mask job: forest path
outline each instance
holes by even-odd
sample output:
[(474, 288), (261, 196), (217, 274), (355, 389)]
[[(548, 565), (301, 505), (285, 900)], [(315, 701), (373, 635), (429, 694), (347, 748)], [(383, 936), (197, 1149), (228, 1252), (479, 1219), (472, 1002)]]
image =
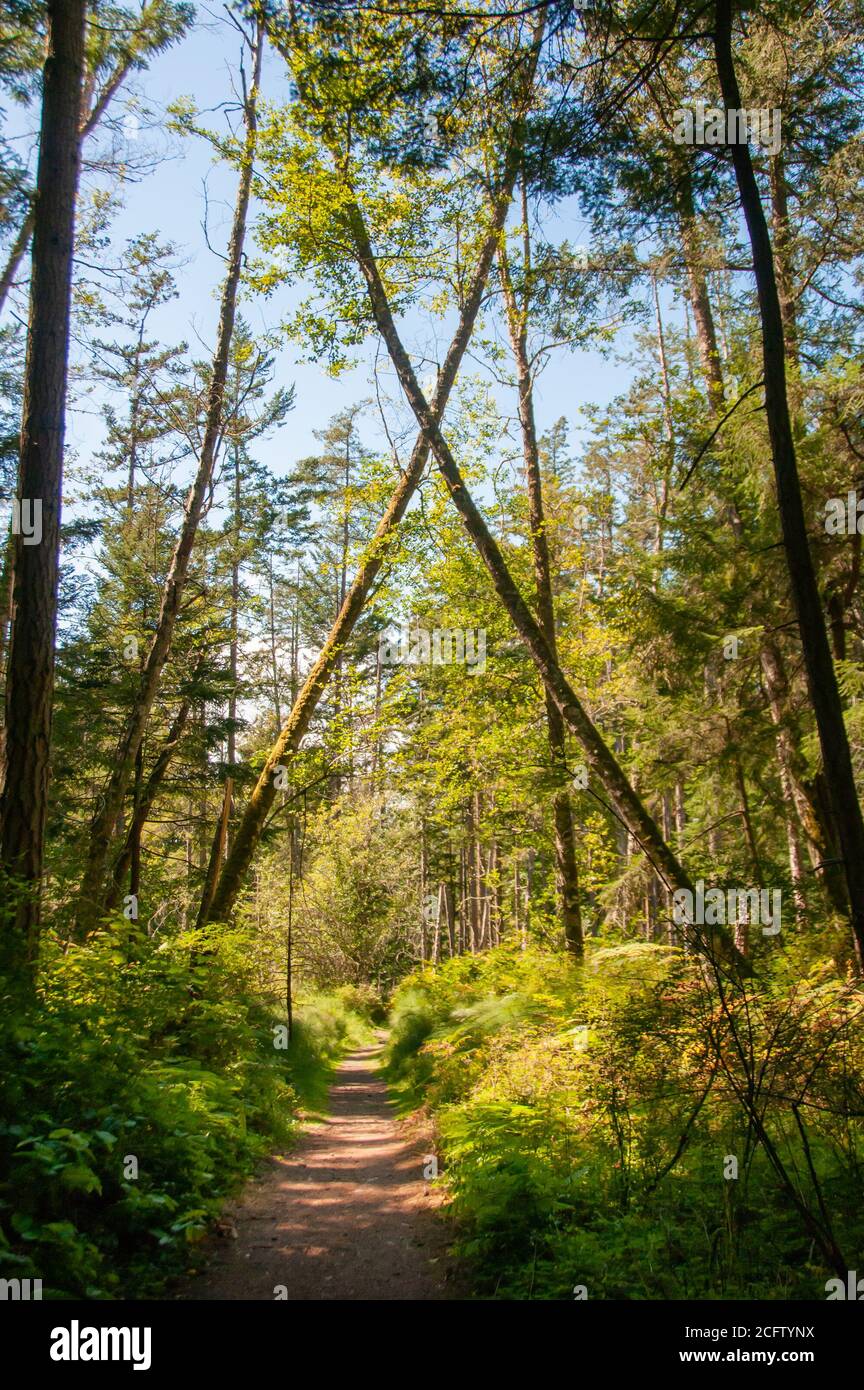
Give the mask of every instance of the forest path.
[(289, 1300), (439, 1300), (453, 1295), (445, 1286), (447, 1275), (447, 1235), (433, 1213), (439, 1199), (423, 1178), (422, 1148), (402, 1133), (393, 1116), (385, 1085), (377, 1071), (380, 1044), (353, 1052), (340, 1065), (330, 1092), (331, 1114), (310, 1130), (290, 1154), (272, 1156), (264, 1176), (250, 1184), (241, 1198), (226, 1209), (227, 1228), (236, 1227), (236, 1239), (220, 1240), (205, 1270), (187, 1283), (179, 1296), (187, 1300), (274, 1300), (276, 1287), (284, 1286)]

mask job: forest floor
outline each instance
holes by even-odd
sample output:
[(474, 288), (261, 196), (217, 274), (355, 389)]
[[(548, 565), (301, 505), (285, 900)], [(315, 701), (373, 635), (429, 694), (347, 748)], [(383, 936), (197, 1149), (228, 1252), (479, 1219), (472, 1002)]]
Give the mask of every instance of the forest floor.
[(204, 1253), (209, 1257), (201, 1273), (187, 1281), (178, 1296), (186, 1300), (273, 1300), (277, 1295), (292, 1300), (439, 1300), (456, 1296), (452, 1282), (452, 1262), (447, 1258), (448, 1233), (435, 1213), (441, 1198), (423, 1177), (423, 1137), (395, 1119), (385, 1085), (377, 1072), (381, 1044), (354, 1051), (339, 1065), (330, 1094), (330, 1115), (308, 1131), (291, 1153), (271, 1157), (265, 1170), (224, 1213), (222, 1236), (210, 1239)]

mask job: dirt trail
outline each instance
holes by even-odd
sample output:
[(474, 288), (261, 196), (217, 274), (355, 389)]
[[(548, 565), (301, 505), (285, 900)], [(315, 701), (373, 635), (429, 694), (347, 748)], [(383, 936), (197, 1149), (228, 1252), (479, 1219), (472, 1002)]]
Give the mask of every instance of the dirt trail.
[(402, 1134), (392, 1115), (385, 1086), (377, 1073), (376, 1060), (381, 1047), (367, 1047), (350, 1055), (339, 1067), (331, 1093), (331, 1113), (325, 1121), (309, 1131), (289, 1155), (272, 1157), (267, 1170), (225, 1214), (227, 1227), (236, 1226), (237, 1237), (218, 1240), (207, 1268), (185, 1286), (179, 1297), (188, 1300), (274, 1300), (276, 1286), (285, 1286), (288, 1300), (438, 1300), (454, 1296), (448, 1284), (447, 1234), (434, 1214), (438, 1196), (423, 1179), (422, 1147)]

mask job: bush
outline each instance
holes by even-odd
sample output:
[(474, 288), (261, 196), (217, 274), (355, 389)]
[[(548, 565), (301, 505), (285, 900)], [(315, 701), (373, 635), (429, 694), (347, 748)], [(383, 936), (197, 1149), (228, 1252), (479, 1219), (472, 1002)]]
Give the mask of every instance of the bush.
[[(394, 994), (388, 1070), (406, 1103), (428, 1105), (438, 1126), (450, 1209), (459, 1233), (457, 1251), (470, 1260), (479, 1292), (501, 1298), (570, 1298), (578, 1284), (593, 1298), (810, 1298), (824, 1296), (825, 1279), (833, 1274), (795, 1209), (802, 1199), (818, 1217), (823, 1200), (830, 1210), (836, 1239), (854, 1269), (862, 1241), (860, 1149), (864, 1108), (864, 1049), (857, 1024), (862, 1003), (855, 988), (836, 981), (829, 968), (812, 968), (805, 986), (791, 983), (784, 969), (724, 1007), (686, 956), (645, 942), (609, 947), (592, 942), (582, 967), (556, 954), (507, 948), (416, 972)], [(758, 1142), (741, 1098), (749, 1085), (783, 1177)], [(739, 1164), (736, 1180), (725, 1169), (730, 1155)]]
[[(0, 1032), (0, 1269), (7, 1276), (42, 1278), (44, 1297), (153, 1297), (169, 1275), (184, 1269), (189, 1249), (262, 1154), (275, 1144), (286, 1145), (296, 1133), (298, 1104), (320, 1097), (335, 1059), (362, 1026), (342, 999), (312, 996), (299, 1004), (292, 1043), (283, 1049), (285, 1018), (273, 1002), (256, 993), (245, 964), (248, 954), (242, 933), (211, 932), (206, 941), (191, 937), (135, 942), (134, 959), (116, 931), (107, 931), (83, 947), (46, 947), (38, 1000), (26, 1011), (10, 1010)], [(200, 962), (190, 976), (190, 950)]]
[(371, 1026), (380, 1026), (387, 1022), (387, 1009), (380, 989), (371, 983), (343, 984), (335, 992), (335, 996), (350, 1013)]

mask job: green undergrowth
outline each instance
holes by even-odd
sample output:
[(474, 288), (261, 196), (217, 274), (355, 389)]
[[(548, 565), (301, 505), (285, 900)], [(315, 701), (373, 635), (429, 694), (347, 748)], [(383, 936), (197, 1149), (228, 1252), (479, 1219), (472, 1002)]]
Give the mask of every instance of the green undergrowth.
[(303, 1118), (322, 1117), (327, 1113), (329, 1090), (339, 1062), (345, 1051), (371, 1043), (380, 1008), (373, 993), (351, 986), (343, 986), (331, 992), (316, 992), (302, 996), (295, 1008), (291, 1039), (288, 1050), (291, 1085), (301, 1106)]
[(219, 928), (204, 942), (191, 936), (129, 942), (127, 923), (75, 949), (46, 944), (37, 1000), (27, 1009), (6, 1004), (0, 1036), (0, 1277), (42, 1279), (43, 1297), (137, 1298), (158, 1296), (167, 1279), (186, 1268), (193, 1245), (265, 1152), (292, 1144), (301, 1119), (324, 1108), (330, 1076), (342, 1053), (370, 1037), (371, 1002), (352, 990), (302, 996), (295, 1007), (293, 1038), (287, 1044), (284, 1008), (260, 989), (246, 936)]
[[(835, 1273), (795, 1206), (800, 1201), (824, 1228), (828, 1222), (849, 1269), (864, 1267), (861, 1151), (864, 1078), (860, 993), (836, 976), (830, 962), (800, 962), (789, 952), (771, 977), (720, 998), (683, 954), (651, 944), (592, 945), (581, 968), (558, 953), (504, 948), (417, 971), (396, 990), (391, 1011), (386, 1073), (402, 1110), (425, 1106), (437, 1126), (442, 1172), (461, 1255), (481, 1296), (508, 1299), (605, 1299), (825, 1298), (825, 1281)], [(741, 1098), (749, 1090), (766, 1139), (782, 1170), (780, 1177)]]

